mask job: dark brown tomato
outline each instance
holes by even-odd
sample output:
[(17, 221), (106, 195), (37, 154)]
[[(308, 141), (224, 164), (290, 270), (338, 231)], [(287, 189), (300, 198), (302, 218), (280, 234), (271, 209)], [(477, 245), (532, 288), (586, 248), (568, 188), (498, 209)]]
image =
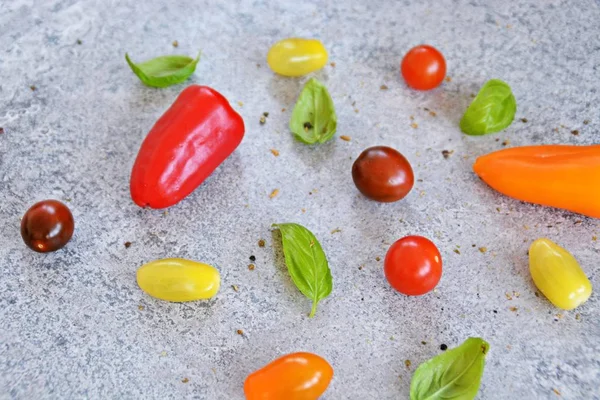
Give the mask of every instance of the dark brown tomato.
[(36, 252), (49, 252), (57, 250), (63, 247), (71, 239), (74, 229), (74, 222), (73, 217), (68, 207), (64, 204), (56, 200), (44, 200), (33, 205), (24, 215), (21, 222), (21, 235), (26, 245)]
[(377, 146), (368, 148), (361, 153), (354, 163), (352, 169), (353, 181), (360, 192), (367, 197), (373, 200), (381, 202), (395, 202), (405, 197), (413, 187), (414, 181), (413, 171), (407, 159), (400, 153), (392, 148), (384, 146)]

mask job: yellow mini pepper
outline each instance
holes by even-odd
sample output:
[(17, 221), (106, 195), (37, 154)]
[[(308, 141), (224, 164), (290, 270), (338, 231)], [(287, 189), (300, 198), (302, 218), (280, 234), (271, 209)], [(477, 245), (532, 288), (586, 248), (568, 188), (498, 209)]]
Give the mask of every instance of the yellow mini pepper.
[(538, 289), (557, 307), (567, 310), (573, 309), (584, 303), (591, 295), (592, 287), (590, 282), (577, 261), (568, 251), (546, 238), (542, 238), (533, 242), (529, 250), (529, 256), (530, 272), (534, 282)]
[(271, 47), (267, 55), (267, 61), (271, 69), (275, 72), (281, 75), (293, 77), (302, 76), (314, 71), (318, 70), (324, 67), (328, 59), (328, 54), (322, 43), (317, 39), (287, 38), (278, 42)]
[(220, 286), (220, 273), (213, 267), (206, 264), (179, 258), (169, 258), (150, 262), (140, 267), (137, 272), (137, 282), (141, 289), (152, 297), (174, 302), (180, 302), (191, 301), (210, 298), (216, 295)]

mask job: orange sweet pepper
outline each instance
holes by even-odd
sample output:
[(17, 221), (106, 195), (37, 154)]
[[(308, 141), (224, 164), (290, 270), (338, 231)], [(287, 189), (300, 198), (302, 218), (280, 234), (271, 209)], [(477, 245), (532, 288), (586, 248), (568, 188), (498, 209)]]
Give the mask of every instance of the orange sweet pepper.
[(244, 385), (244, 391), (247, 400), (317, 400), (326, 390), (333, 376), (333, 368), (325, 359), (315, 354), (304, 352), (299, 352), (286, 355), (273, 361), (267, 365), (251, 374), (247, 378)]
[(600, 218), (600, 145), (577, 146), (571, 145), (536, 145), (511, 148), (493, 152), (478, 158), (473, 166), (475, 173), (492, 188), (503, 194), (522, 201), (560, 208), (596, 218)]

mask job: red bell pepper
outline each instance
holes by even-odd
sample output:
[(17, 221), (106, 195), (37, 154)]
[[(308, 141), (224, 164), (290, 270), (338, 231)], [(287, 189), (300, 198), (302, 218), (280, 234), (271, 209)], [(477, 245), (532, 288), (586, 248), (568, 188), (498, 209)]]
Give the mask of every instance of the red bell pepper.
[(192, 85), (181, 92), (177, 99), (152, 128), (142, 144), (132, 170), (130, 185), (131, 196), (134, 202), (141, 207), (164, 208), (174, 205), (187, 196), (203, 182), (239, 145), (244, 135), (244, 123), (242, 117), (233, 110), (226, 98), (213, 89), (205, 86)]

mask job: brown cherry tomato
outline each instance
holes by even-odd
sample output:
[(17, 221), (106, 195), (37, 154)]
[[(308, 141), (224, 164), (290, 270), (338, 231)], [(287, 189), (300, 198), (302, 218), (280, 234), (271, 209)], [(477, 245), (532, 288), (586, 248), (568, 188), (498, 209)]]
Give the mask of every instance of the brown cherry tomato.
[(321, 357), (312, 353), (300, 352), (286, 355), (273, 361), (264, 367), (249, 375), (244, 384), (244, 391), (247, 400), (317, 400), (326, 390), (333, 376), (333, 369), (329, 363)]
[(414, 181), (413, 171), (407, 159), (400, 153), (393, 148), (382, 146), (369, 147), (361, 153), (354, 163), (352, 169), (352, 175), (354, 183), (360, 192), (367, 197), (373, 200), (383, 202), (395, 202), (405, 197), (413, 187)]
[(57, 250), (63, 247), (71, 239), (74, 229), (74, 222), (73, 217), (68, 207), (59, 201), (55, 200), (44, 200), (33, 205), (24, 215), (21, 222), (21, 235), (26, 245), (36, 252), (49, 252)]

